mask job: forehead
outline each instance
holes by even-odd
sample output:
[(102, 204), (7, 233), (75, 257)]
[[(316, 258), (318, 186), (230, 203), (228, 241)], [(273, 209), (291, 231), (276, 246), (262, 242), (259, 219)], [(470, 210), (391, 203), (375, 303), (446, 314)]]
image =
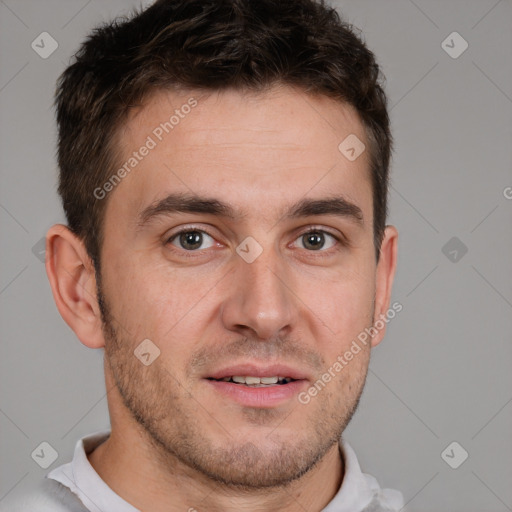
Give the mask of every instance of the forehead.
[[(339, 143), (340, 134), (346, 132), (365, 137), (364, 130), (354, 107), (323, 95), (311, 95), (292, 87), (281, 85), (260, 92), (235, 90), (231, 89), (210, 92), (200, 91), (174, 91), (160, 90), (152, 94), (140, 107), (133, 109), (122, 129), (120, 141), (126, 145), (135, 144), (141, 135), (152, 134), (159, 140), (159, 133), (165, 140), (163, 145), (181, 142), (184, 137), (189, 144), (203, 145), (247, 142), (288, 144), (306, 149)], [(173, 133), (173, 140), (165, 136)], [(252, 140), (257, 133), (258, 141)]]
[[(133, 112), (118, 134), (117, 141), (121, 156), (120, 166), (135, 158), (136, 164), (117, 187), (110, 200), (120, 213), (130, 216), (172, 191), (220, 197), (246, 213), (252, 209), (270, 217), (279, 204), (294, 201), (307, 195), (343, 194), (353, 201), (368, 202), (370, 191), (367, 150), (352, 162), (339, 148), (341, 142), (357, 137), (361, 144), (366, 144), (364, 128), (354, 108), (324, 96), (312, 96), (288, 87), (277, 87), (262, 93), (229, 91), (206, 93), (197, 91), (183, 92), (159, 91), (145, 102), (144, 106)], [(364, 211), (365, 204), (359, 204)]]

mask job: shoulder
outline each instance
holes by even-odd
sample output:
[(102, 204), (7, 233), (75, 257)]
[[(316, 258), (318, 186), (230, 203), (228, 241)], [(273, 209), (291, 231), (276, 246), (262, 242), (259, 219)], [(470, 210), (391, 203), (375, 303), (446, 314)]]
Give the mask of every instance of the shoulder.
[(82, 502), (70, 490), (59, 482), (49, 478), (42, 478), (36, 485), (22, 496), (18, 496), (10, 498), (8, 496), (0, 502), (0, 512), (88, 512)]

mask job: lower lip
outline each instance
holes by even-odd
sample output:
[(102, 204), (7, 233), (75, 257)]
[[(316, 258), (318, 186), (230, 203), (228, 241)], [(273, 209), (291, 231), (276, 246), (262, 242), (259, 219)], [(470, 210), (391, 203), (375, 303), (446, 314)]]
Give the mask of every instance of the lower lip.
[(298, 394), (306, 386), (307, 380), (297, 380), (286, 384), (267, 386), (269, 387), (251, 387), (241, 384), (237, 384), (229, 382), (212, 380), (207, 380), (208, 383), (213, 386), (215, 390), (229, 397), (244, 406), (260, 408), (266, 408), (278, 406), (289, 400)]

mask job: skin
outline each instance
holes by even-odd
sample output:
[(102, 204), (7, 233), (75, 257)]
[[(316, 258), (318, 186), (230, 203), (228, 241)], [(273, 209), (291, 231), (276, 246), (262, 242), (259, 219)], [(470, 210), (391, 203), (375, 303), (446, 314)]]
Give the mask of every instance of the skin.
[[(264, 365), (282, 362), (307, 374), (306, 389), (349, 348), (353, 339), (388, 310), (396, 261), (397, 231), (388, 225), (377, 264), (373, 242), (372, 200), (367, 151), (352, 163), (341, 154), (337, 145), (351, 133), (366, 141), (362, 124), (351, 106), (282, 86), (258, 94), (229, 91), (210, 93), (157, 92), (140, 108), (133, 111), (118, 135), (119, 146), (127, 159), (163, 120), (193, 96), (199, 104), (107, 195), (100, 288), (104, 314), (102, 318), (94, 269), (81, 240), (60, 224), (52, 227), (47, 234), (47, 270), (58, 310), (86, 347), (105, 348), (105, 376), (112, 430), (111, 437), (88, 456), (93, 468), (115, 492), (140, 510), (162, 511), (195, 510), (221, 511), (322, 510), (340, 488), (344, 470), (338, 442), (357, 405), (365, 381), (371, 349), (369, 344), (306, 405), (294, 397), (273, 408), (246, 407), (217, 392), (204, 377), (228, 365), (249, 362)], [(221, 200), (234, 208), (234, 219), (205, 213), (174, 212), (154, 218), (141, 228), (138, 224), (140, 211), (171, 193), (193, 194)], [(349, 216), (326, 214), (289, 218), (284, 214), (289, 206), (303, 199), (321, 199), (340, 195), (361, 209), (362, 223)], [(173, 235), (183, 227), (207, 232), (199, 249), (187, 251)], [(160, 356), (147, 367), (132, 352), (146, 338), (160, 349)], [(254, 262), (248, 264), (235, 250), (250, 235), (264, 250)], [(314, 249), (303, 236), (308, 227), (320, 232), (320, 248)], [(386, 333), (382, 328), (370, 343), (376, 346)]]

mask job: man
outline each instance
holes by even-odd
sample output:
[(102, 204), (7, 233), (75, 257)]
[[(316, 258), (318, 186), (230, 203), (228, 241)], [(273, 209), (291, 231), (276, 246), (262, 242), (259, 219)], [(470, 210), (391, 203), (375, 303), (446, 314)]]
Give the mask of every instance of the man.
[(373, 55), (332, 9), (311, 0), (161, 0), (129, 19), (96, 29), (59, 80), (56, 103), (59, 134), (60, 191), (69, 226), (54, 225), (47, 234), (47, 272), (59, 312), (85, 346), (105, 349), (104, 363), (111, 429), (78, 440), (73, 461), (52, 470), (32, 497), (8, 510), (41, 511), (302, 511), (395, 511), (404, 506), (400, 492), (380, 488), (374, 478), (361, 472), (355, 453), (341, 436), (356, 409), (365, 382), (371, 348), (382, 340), (391, 311), (390, 296), (396, 261), (397, 231), (386, 223), (386, 200), (391, 141), (386, 103)]

